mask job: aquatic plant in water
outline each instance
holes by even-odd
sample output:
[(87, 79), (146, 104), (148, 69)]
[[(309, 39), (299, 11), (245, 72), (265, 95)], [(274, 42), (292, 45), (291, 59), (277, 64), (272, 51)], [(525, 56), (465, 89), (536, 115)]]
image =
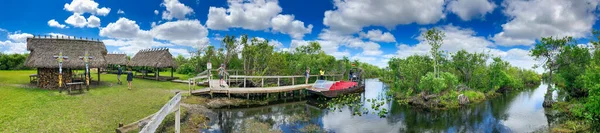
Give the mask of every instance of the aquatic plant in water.
[[(337, 111), (341, 112), (344, 107), (348, 107), (352, 111), (352, 115), (356, 115), (361, 116), (364, 114), (368, 114), (369, 113), (369, 109), (364, 107), (364, 103), (362, 100), (360, 95), (356, 94), (350, 94), (346, 95), (343, 95), (339, 97), (329, 100), (326, 105), (329, 110), (333, 111)], [(387, 109), (385, 107), (381, 107), (389, 100), (382, 99), (378, 99), (372, 98), (374, 99), (366, 99), (366, 103), (367, 102), (371, 103), (371, 109), (377, 111), (377, 115), (381, 117), (381, 118), (385, 117), (388, 113)]]

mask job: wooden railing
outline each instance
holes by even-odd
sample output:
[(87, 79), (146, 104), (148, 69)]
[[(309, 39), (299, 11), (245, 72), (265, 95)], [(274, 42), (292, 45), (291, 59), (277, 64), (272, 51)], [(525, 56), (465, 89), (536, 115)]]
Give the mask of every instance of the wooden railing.
[[(277, 86), (280, 86), (281, 84), (281, 79), (291, 79), (292, 86), (293, 85), (295, 85), (295, 78), (306, 78), (306, 76), (304, 75), (300, 75), (282, 76), (255, 76), (237, 75), (230, 75), (232, 76), (228, 76), (228, 84), (232, 84), (230, 82), (233, 77), (236, 81), (240, 79), (244, 79), (242, 80), (245, 81), (249, 79), (261, 79), (261, 86), (259, 87), (264, 87), (264, 83), (265, 79), (277, 79)], [(327, 81), (327, 77), (331, 77), (333, 81), (334, 79), (335, 81), (336, 77), (341, 77), (338, 79), (342, 79), (343, 78), (343, 74), (333, 74), (329, 75), (324, 75), (324, 78), (325, 76)], [(311, 77), (317, 77), (321, 75), (309, 75), (309, 79)], [(244, 82), (243, 85), (244, 88), (246, 88), (246, 82)]]
[(150, 120), (140, 131), (140, 133), (154, 133), (158, 127), (169, 113), (170, 112), (174, 110), (175, 111), (175, 132), (178, 133), (180, 132), (180, 106), (181, 96), (182, 94), (178, 92), (170, 101), (166, 104), (156, 113), (154, 115)]

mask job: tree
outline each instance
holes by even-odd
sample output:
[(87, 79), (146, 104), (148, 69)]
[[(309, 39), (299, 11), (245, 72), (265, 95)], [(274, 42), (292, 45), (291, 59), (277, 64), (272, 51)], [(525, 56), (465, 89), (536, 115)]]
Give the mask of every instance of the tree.
[(464, 49), (457, 52), (452, 57), (452, 63), (453, 68), (457, 70), (460, 74), (458, 74), (461, 80), (462, 81), (470, 87), (475, 87), (471, 85), (470, 84), (471, 78), (473, 76), (473, 72), (475, 71), (477, 67), (480, 67), (485, 66), (488, 56), (482, 53), (469, 53), (465, 50)]
[(223, 63), (228, 65), (232, 58), (237, 57), (237, 52), (239, 45), (236, 41), (235, 38), (235, 36), (231, 36), (227, 35), (223, 38), (222, 43), (222, 47), (225, 47), (226, 51), (225, 59), (224, 59)]
[[(548, 70), (549, 77), (548, 82), (553, 84), (552, 80), (553, 78), (553, 74), (557, 69), (559, 64), (558, 64), (557, 60), (560, 53), (564, 46), (570, 43), (573, 43), (572, 37), (557, 38), (549, 37), (545, 37), (540, 40), (540, 42), (535, 45), (533, 49), (530, 50), (530, 55), (536, 59), (542, 61), (541, 65), (544, 69)], [(546, 107), (552, 107), (552, 84), (547, 87), (549, 87), (545, 95), (545, 98), (543, 106)]]
[(433, 57), (434, 69), (434, 71), (435, 77), (439, 77), (439, 71), (438, 67), (439, 57), (439, 49), (443, 43), (443, 39), (445, 36), (445, 35), (442, 31), (435, 29), (437, 28), (433, 28), (424, 33), (425, 38), (428, 43), (428, 44), (432, 46), (431, 51), (430, 51)]

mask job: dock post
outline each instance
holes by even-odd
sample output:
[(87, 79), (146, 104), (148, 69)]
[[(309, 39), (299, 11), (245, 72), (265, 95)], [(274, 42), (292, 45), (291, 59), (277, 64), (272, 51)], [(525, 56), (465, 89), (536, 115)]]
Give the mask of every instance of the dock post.
[(277, 78), (277, 85), (279, 88), (280, 84), (280, 78)]
[(249, 100), (249, 93), (247, 93), (247, 100)]
[(292, 85), (295, 85), (295, 80), (294, 79), (296, 78), (292, 77)]
[(246, 85), (246, 81), (247, 81), (245, 77), (244, 76), (244, 80), (243, 83), (244, 81), (243, 85), (245, 86), (243, 86), (245, 89)]
[(261, 81), (261, 87), (264, 87), (264, 78), (262, 78)]

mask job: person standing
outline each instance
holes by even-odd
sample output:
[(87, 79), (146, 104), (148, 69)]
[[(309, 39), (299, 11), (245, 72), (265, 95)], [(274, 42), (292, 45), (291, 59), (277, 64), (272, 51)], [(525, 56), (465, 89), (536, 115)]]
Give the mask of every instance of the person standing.
[(310, 77), (310, 69), (311, 68), (307, 67), (305, 73), (305, 84), (308, 84), (308, 81)]
[(319, 78), (320, 80), (324, 80), (324, 76), (325, 72), (321, 67), (320, 69), (320, 74)]
[(225, 65), (224, 64), (220, 64), (222, 65), (218, 68), (217, 72), (218, 71), (219, 77), (220, 79), (219, 84), (221, 87), (225, 87), (221, 84), (224, 82), (224, 75), (228, 73), (226, 73)]
[(128, 89), (131, 90), (132, 89), (132, 85), (133, 75), (131, 69), (127, 72)]
[(117, 84), (121, 85), (122, 83), (120, 79), (121, 78), (122, 70), (121, 66), (120, 65), (116, 66), (118, 67), (117, 74), (117, 80), (118, 80)]

